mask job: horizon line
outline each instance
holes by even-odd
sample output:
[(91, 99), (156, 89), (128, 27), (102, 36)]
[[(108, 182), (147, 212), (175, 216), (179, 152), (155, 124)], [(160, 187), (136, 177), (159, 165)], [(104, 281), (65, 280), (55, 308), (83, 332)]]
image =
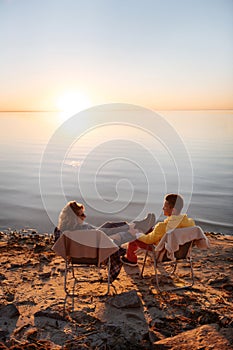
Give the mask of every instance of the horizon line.
[[(157, 108), (159, 109), (150, 108), (148, 107), (150, 109), (152, 109), (156, 111), (231, 111), (233, 110), (233, 106), (232, 108), (193, 108), (173, 108), (175, 109), (169, 108), (170, 109), (164, 108)], [(28, 113), (33, 112), (38, 112), (36, 113), (43, 112), (67, 112), (63, 110), (30, 110), (24, 109), (26, 110), (0, 110), (0, 113), (20, 112)], [(77, 113), (81, 112), (82, 111), (78, 111)], [(143, 107), (146, 108), (147, 108), (147, 107)], [(92, 108), (91, 106), (90, 108)], [(87, 109), (89, 109), (88, 107)]]

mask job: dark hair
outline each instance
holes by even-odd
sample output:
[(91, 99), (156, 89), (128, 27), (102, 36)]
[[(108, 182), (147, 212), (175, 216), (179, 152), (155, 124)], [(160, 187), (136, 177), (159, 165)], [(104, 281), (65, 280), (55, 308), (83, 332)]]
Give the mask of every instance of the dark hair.
[(83, 207), (85, 206), (81, 204), (76, 202), (77, 201), (73, 201), (69, 202), (69, 205), (73, 212), (74, 212), (78, 217), (81, 209), (86, 209)]
[(184, 203), (183, 197), (181, 195), (177, 194), (169, 194), (165, 196), (165, 199), (169, 204), (171, 208), (175, 208), (176, 209), (178, 214), (180, 213), (183, 207)]

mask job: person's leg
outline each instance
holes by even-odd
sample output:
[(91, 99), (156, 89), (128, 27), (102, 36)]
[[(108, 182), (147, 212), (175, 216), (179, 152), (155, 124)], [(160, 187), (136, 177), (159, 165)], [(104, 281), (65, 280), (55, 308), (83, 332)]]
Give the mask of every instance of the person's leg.
[(119, 246), (123, 245), (122, 244), (130, 242), (135, 240), (135, 236), (134, 236), (128, 231), (124, 231), (126, 232), (118, 232), (108, 236), (115, 242), (113, 243), (117, 244)]
[(107, 221), (109, 222), (106, 222), (99, 227), (102, 228), (109, 228), (120, 227), (126, 225), (128, 225), (126, 221), (117, 222), (113, 222)]
[(107, 236), (111, 236), (117, 233), (122, 232), (127, 232), (129, 229), (129, 225), (125, 221), (123, 222), (107, 222), (102, 225), (99, 227), (98, 228), (104, 232)]
[[(148, 248), (148, 244), (145, 243), (138, 240), (137, 240), (130, 242), (128, 245), (126, 257), (130, 262), (137, 263), (137, 254), (136, 256), (135, 251), (139, 248), (146, 249)], [(150, 250), (152, 249), (150, 248), (149, 248)]]

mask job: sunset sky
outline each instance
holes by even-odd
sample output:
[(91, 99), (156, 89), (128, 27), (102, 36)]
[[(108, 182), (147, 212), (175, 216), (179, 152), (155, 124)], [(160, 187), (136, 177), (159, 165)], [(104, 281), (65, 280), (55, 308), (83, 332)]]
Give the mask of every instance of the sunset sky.
[(81, 109), (98, 104), (116, 102), (131, 103), (154, 109), (233, 109), (233, 0), (45, 0), (0, 0), (0, 110), (50, 110)]

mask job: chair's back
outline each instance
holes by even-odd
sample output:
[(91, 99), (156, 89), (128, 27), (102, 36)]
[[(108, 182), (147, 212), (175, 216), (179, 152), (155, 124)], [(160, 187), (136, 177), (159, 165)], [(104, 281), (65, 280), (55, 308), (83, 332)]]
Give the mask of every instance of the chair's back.
[(179, 250), (174, 253), (174, 254), (176, 258), (176, 260), (186, 259), (188, 254), (189, 254), (192, 252), (190, 251), (193, 241), (190, 241), (182, 245), (179, 245)]
[[(191, 247), (193, 242), (191, 241), (188, 242), (184, 244), (180, 245), (179, 246), (179, 250), (175, 252), (174, 253), (175, 259), (178, 260), (186, 259), (191, 252)], [(174, 260), (167, 254), (167, 250), (166, 252), (163, 256), (162, 261), (163, 262)]]
[(166, 233), (162, 238), (159, 244), (156, 248), (156, 260), (161, 262), (164, 261), (169, 261), (176, 260), (185, 259), (190, 256), (191, 251), (193, 242), (201, 248), (208, 248), (208, 241), (200, 227), (194, 226), (192, 227), (182, 228), (178, 228), (172, 231)]
[(98, 258), (88, 258), (82, 257), (84, 258), (78, 258), (68, 257), (69, 262), (73, 265), (93, 265), (98, 266)]
[(115, 252), (119, 249), (116, 245), (105, 233), (100, 230), (87, 230), (65, 231), (63, 233), (53, 246), (53, 248), (57, 254), (61, 255), (64, 259), (68, 259), (72, 262), (76, 264), (91, 264), (98, 265)]

